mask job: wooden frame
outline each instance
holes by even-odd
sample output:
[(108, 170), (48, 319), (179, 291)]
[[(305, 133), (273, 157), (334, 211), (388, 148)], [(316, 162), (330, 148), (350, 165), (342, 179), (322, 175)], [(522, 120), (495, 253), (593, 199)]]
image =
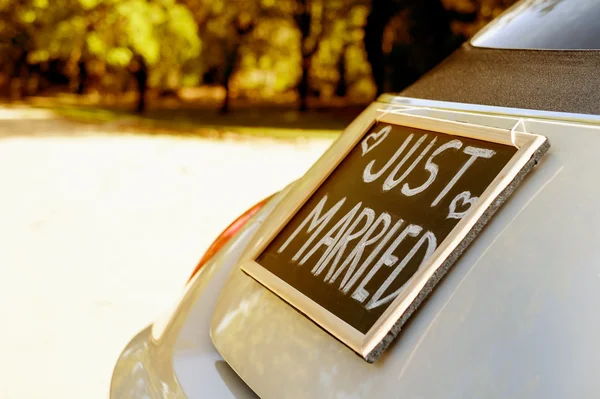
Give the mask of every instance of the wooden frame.
[[(445, 272), (468, 245), (506, 197), (549, 147), (548, 139), (544, 136), (460, 122), (379, 110), (371, 106), (349, 126), (341, 136), (294, 187), (273, 212), (272, 219), (281, 221), (260, 236), (260, 244), (241, 262), (241, 269), (302, 313), (369, 362), (375, 361), (395, 336), (400, 328)], [(376, 122), (382, 122), (513, 146), (519, 149), (483, 193), (467, 215), (458, 222), (451, 232), (439, 245), (433, 254), (406, 284), (406, 288), (391, 304), (365, 335), (357, 330), (260, 265), (255, 260), (304, 204), (359, 142)]]

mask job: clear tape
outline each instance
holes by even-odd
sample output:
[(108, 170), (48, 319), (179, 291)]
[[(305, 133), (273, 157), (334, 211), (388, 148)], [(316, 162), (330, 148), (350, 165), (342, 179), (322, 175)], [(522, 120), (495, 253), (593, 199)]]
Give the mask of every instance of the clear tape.
[(512, 128), (510, 132), (511, 136), (511, 141), (514, 147), (518, 149), (520, 148), (516, 143), (516, 130), (520, 124), (522, 127), (522, 132), (527, 133), (524, 121), (521, 117)]
[(425, 110), (430, 108), (415, 107), (397, 108), (387, 107), (389, 108), (383, 109), (377, 109), (377, 111), (382, 112), (376, 119), (377, 122), (386, 115), (391, 113), (392, 114), (401, 114), (408, 111), (417, 110)]

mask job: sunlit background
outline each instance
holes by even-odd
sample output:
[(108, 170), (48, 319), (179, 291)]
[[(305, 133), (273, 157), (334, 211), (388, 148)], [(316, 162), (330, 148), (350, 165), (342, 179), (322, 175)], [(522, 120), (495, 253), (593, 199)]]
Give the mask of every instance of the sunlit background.
[(178, 100), (183, 103), (214, 103), (226, 110), (229, 105), (226, 99), (236, 99), (245, 103), (276, 102), (305, 106), (307, 101), (320, 105), (338, 104), (341, 98), (346, 103), (367, 104), (377, 93), (400, 90), (415, 80), (512, 3), (513, 0), (153, 0), (0, 0), (0, 91), (11, 99), (60, 93), (84, 94), (102, 104), (131, 103), (140, 111), (149, 106), (159, 106), (164, 99)]
[(351, 119), (379, 93), (401, 90), (431, 68), (511, 4), (513, 0), (226, 0), (0, 0), (0, 398), (107, 398), (113, 364), (130, 338), (173, 304), (202, 253), (229, 222), (254, 203), (280, 189), (303, 174)]

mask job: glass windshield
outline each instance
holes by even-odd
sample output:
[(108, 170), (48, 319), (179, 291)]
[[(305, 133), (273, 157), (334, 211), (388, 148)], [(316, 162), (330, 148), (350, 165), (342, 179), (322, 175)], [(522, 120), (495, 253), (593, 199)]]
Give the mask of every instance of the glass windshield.
[(525, 0), (492, 23), (473, 39), (471, 44), (475, 46), (508, 49), (585, 50), (600, 49), (600, 0)]

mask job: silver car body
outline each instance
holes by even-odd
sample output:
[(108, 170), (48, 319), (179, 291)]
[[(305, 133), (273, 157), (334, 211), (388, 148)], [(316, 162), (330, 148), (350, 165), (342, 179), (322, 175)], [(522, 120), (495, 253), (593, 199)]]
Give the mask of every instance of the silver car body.
[(388, 107), (410, 113), (509, 129), (522, 119), (526, 131), (547, 135), (553, 147), (503, 206), (400, 333), (399, 337), (377, 363), (369, 364), (240, 270), (237, 262), (246, 250), (260, 243), (262, 229), (277, 221), (268, 217), (289, 188), (278, 194), (195, 276), (172, 312), (137, 335), (123, 352), (114, 371), (111, 398), (242, 398), (259, 396), (265, 398), (463, 398), (467, 397), (496, 398), (596, 398), (600, 396), (600, 343), (600, 247), (597, 236), (599, 224), (600, 118), (595, 116), (433, 101), (386, 95), (366, 109), (363, 115)]

